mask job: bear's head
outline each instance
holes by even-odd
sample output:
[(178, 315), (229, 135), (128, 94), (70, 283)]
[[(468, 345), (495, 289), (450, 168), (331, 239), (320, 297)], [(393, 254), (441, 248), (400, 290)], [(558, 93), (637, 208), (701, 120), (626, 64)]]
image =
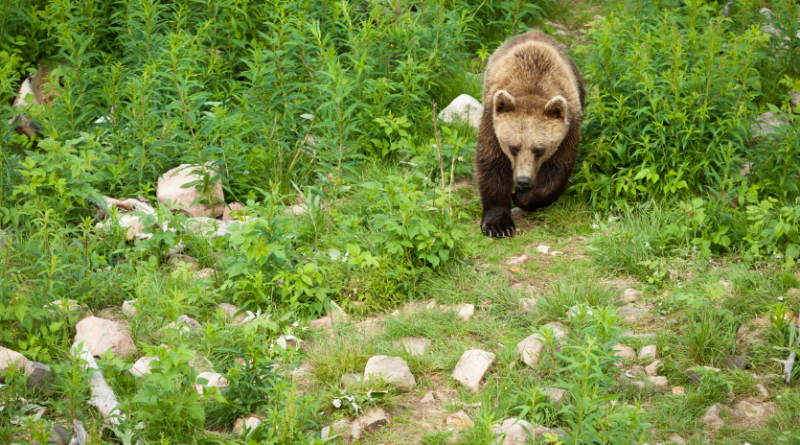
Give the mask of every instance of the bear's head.
[(555, 154), (566, 135), (569, 127), (567, 101), (563, 96), (557, 96), (546, 99), (536, 95), (527, 95), (516, 98), (504, 90), (498, 90), (493, 97), (493, 123), (496, 136), (503, 151), (512, 163), (514, 180), (517, 186), (524, 187), (532, 186), (542, 164)]

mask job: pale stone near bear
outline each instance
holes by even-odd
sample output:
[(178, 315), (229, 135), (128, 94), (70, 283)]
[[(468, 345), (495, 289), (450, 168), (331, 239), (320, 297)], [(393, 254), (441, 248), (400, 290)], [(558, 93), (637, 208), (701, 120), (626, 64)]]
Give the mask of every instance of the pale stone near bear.
[(129, 316), (134, 316), (137, 314), (138, 298), (133, 300), (128, 300), (124, 301), (121, 309), (123, 313)]
[(465, 304), (454, 307), (457, 311), (457, 318), (462, 321), (469, 321), (474, 314), (475, 306), (472, 304)]
[(194, 388), (198, 393), (203, 394), (203, 387), (211, 387), (224, 388), (228, 386), (229, 384), (226, 378), (222, 375), (218, 373), (210, 372), (202, 372), (198, 374), (197, 379), (207, 379), (207, 384), (195, 383)]
[(631, 359), (636, 357), (636, 353), (632, 348), (618, 344), (612, 347), (613, 350), (617, 351), (613, 356), (618, 357), (625, 359)]
[(410, 337), (406, 337), (393, 344), (395, 347), (404, 349), (409, 355), (416, 356), (420, 356), (424, 355), (425, 349), (431, 341), (425, 338)]
[(74, 344), (82, 343), (88, 349), (92, 356), (100, 356), (110, 349), (114, 353), (116, 357), (126, 358), (136, 353), (136, 348), (132, 339), (126, 328), (117, 322), (92, 316), (81, 320), (76, 326), (76, 333)]
[(245, 418), (238, 418), (234, 424), (234, 433), (237, 437), (241, 437), (244, 433), (245, 427), (247, 430), (247, 438), (257, 427), (261, 425), (261, 419), (253, 416), (248, 416)]
[(378, 355), (369, 359), (366, 365), (364, 375), (364, 381), (368, 382), (372, 380), (381, 380), (394, 385), (403, 390), (412, 391), (415, 387), (416, 382), (414, 377), (405, 361), (398, 357), (391, 357), (383, 355)]
[(468, 123), (475, 128), (479, 127), (482, 114), (484, 110), (482, 104), (476, 99), (466, 94), (462, 94), (455, 99), (443, 110), (439, 114), (439, 118), (447, 123), (451, 123), (461, 121)]
[(134, 365), (129, 372), (135, 376), (140, 377), (146, 375), (151, 374), (150, 367), (152, 362), (157, 361), (159, 357), (140, 357)]
[(642, 359), (655, 358), (657, 354), (657, 347), (654, 345), (647, 345), (642, 348), (639, 353), (639, 358)]
[(223, 211), (222, 220), (227, 222), (229, 221), (233, 221), (237, 220), (235, 216), (237, 216), (237, 212), (241, 212), (244, 207), (241, 203), (236, 202), (228, 204), (224, 207)]
[(652, 377), (648, 377), (648, 381), (652, 384), (658, 387), (667, 387), (668, 385), (668, 381), (666, 377), (660, 376), (650, 376)]
[(383, 427), (389, 423), (386, 413), (381, 407), (373, 407), (369, 409), (352, 423), (351, 428), (351, 434), (354, 439), (359, 439), (363, 432), (371, 432), (376, 431)]
[(494, 443), (496, 445), (525, 445), (529, 444), (529, 437), (535, 437), (535, 429), (531, 423), (521, 419), (511, 418), (504, 420), (502, 424), (497, 424), (493, 425), (491, 430), (493, 434), (499, 436)]
[[(183, 164), (165, 173), (158, 179), (157, 194), (159, 203), (188, 212), (193, 217), (217, 217), (222, 215), (224, 206), (218, 203), (224, 203), (224, 194), (221, 184), (216, 179), (213, 188), (213, 197), (216, 203), (213, 207), (207, 203), (194, 203), (200, 196), (200, 190), (196, 187), (181, 188), (185, 185), (202, 179), (201, 167), (199, 165)], [(216, 173), (210, 170), (211, 177), (216, 178)]]
[(540, 353), (543, 348), (543, 340), (540, 334), (532, 334), (518, 343), (515, 349), (515, 353), (521, 356), (522, 359), (525, 364), (532, 367), (537, 363)]
[(5, 373), (12, 369), (23, 371), (26, 374), (30, 374), (33, 370), (33, 368), (30, 361), (20, 353), (0, 346), (0, 372)]
[(331, 321), (333, 325), (336, 325), (347, 321), (349, 317), (347, 314), (338, 304), (331, 300), (332, 308), (327, 310), (327, 314)]
[(460, 428), (473, 427), (475, 422), (462, 410), (450, 415), (446, 419), (446, 425), (451, 426), (456, 428)]
[(472, 391), (477, 392), (484, 375), (495, 360), (495, 354), (485, 351), (477, 349), (473, 349), (465, 352), (459, 360), (451, 376), (454, 379), (458, 381)]

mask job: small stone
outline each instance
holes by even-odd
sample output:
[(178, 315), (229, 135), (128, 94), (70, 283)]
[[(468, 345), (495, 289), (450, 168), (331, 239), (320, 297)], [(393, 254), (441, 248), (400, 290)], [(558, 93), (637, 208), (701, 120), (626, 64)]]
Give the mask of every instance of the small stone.
[(565, 254), (561, 251), (553, 251), (549, 254), (552, 256), (557, 256)]
[(425, 430), (428, 431), (432, 431), (436, 428), (435, 427), (434, 425), (430, 423), (425, 422), (421, 424), (420, 423), (420, 427)]
[(53, 380), (53, 373), (48, 365), (39, 362), (31, 361), (30, 360), (28, 370), (28, 376), (26, 384), (28, 391), (44, 391), (46, 392), (50, 390), (50, 386)]
[(0, 373), (4, 374), (13, 369), (21, 371), (27, 375), (32, 372), (32, 362), (20, 353), (0, 346)]
[(473, 427), (474, 423), (472, 419), (463, 411), (459, 411), (446, 417), (446, 425), (451, 426), (456, 428), (460, 428)]
[(338, 304), (331, 300), (330, 301), (332, 308), (327, 310), (327, 314), (330, 319), (332, 324), (336, 325), (347, 321), (349, 317), (346, 313)]
[(715, 430), (724, 426), (724, 422), (720, 416), (720, 409), (718, 404), (714, 404), (706, 411), (701, 420), (710, 430)]
[(354, 385), (360, 385), (363, 381), (364, 377), (359, 374), (350, 373), (348, 374), (344, 374), (341, 379), (341, 386), (345, 388)]
[(240, 418), (235, 421), (234, 426), (234, 433), (237, 437), (241, 437), (244, 433), (246, 428), (248, 434), (244, 437), (248, 437), (255, 429), (261, 425), (261, 419), (253, 416), (248, 416), (245, 418)]
[(511, 259), (506, 262), (506, 265), (515, 265), (523, 263), (528, 259), (528, 256), (523, 254), (522, 256), (516, 257), (511, 257)]
[(177, 324), (183, 324), (189, 327), (190, 329), (195, 330), (202, 329), (202, 325), (197, 321), (187, 315), (180, 315), (177, 320)]
[(482, 114), (484, 110), (482, 104), (476, 99), (466, 94), (461, 94), (455, 99), (444, 109), (439, 113), (438, 118), (447, 123), (451, 123), (461, 121), (468, 123), (475, 128), (479, 127)]
[(425, 350), (430, 341), (425, 338), (407, 337), (393, 343), (393, 346), (397, 348), (403, 348), (409, 355), (416, 356), (420, 356), (424, 355)]
[[(573, 319), (581, 313), (581, 305), (575, 305), (571, 307), (567, 311), (566, 315), (568, 319)], [(593, 311), (587, 308), (585, 311), (586, 315), (593, 316)]]
[(420, 401), (421, 404), (431, 404), (436, 403), (436, 399), (434, 393), (430, 390)]
[(211, 268), (204, 268), (194, 274), (193, 277), (194, 279), (199, 280), (210, 279), (216, 276), (216, 270)]
[(472, 349), (464, 352), (451, 375), (451, 377), (465, 386), (473, 392), (477, 392), (483, 377), (495, 359), (495, 354), (478, 349)]
[(618, 312), (621, 319), (626, 322), (630, 323), (634, 323), (646, 315), (647, 311), (646, 309), (627, 305), (619, 308)]
[(368, 409), (365, 413), (353, 421), (351, 433), (354, 439), (359, 439), (364, 432), (368, 433), (376, 431), (389, 424), (385, 411), (379, 407), (373, 407)]
[(547, 396), (556, 408), (560, 407), (567, 392), (566, 390), (558, 388), (543, 388), (539, 390), (542, 394)]
[(532, 368), (538, 361), (539, 356), (544, 346), (542, 336), (538, 334), (532, 334), (518, 343), (515, 349), (515, 353), (521, 356), (524, 363)]
[(686, 391), (684, 387), (678, 386), (676, 386), (672, 388), (672, 393), (675, 395), (685, 395), (686, 393)]
[(124, 301), (121, 309), (123, 313), (132, 317), (137, 315), (138, 298), (133, 300), (128, 300)]
[(172, 256), (169, 261), (170, 267), (172, 270), (176, 270), (182, 267), (186, 267), (188, 271), (192, 272), (196, 272), (200, 270), (199, 262), (194, 258), (186, 255), (181, 254), (177, 254)]
[(110, 349), (116, 357), (122, 358), (126, 358), (136, 353), (136, 348), (132, 339), (127, 329), (119, 323), (110, 320), (94, 317), (87, 317), (77, 323), (74, 344), (82, 343), (88, 349), (92, 356), (100, 356)]
[(372, 380), (381, 380), (394, 385), (403, 390), (412, 391), (415, 387), (416, 382), (414, 377), (405, 361), (399, 357), (391, 357), (383, 355), (378, 355), (369, 359), (366, 365), (364, 375), (364, 381), (368, 382)]
[(236, 306), (228, 303), (218, 303), (217, 308), (223, 311), (228, 319), (232, 320), (237, 323), (240, 323), (244, 321), (246, 317), (246, 313)]
[(198, 393), (203, 394), (203, 388), (208, 387), (224, 388), (228, 386), (228, 382), (226, 378), (222, 375), (218, 373), (208, 372), (202, 372), (198, 374), (197, 379), (204, 379), (208, 382), (204, 384), (198, 383), (194, 384), (194, 388)]
[(491, 429), (492, 434), (499, 436), (494, 443), (494, 445), (525, 445), (530, 443), (529, 438), (535, 436), (535, 429), (532, 424), (522, 419), (511, 418), (504, 420), (502, 424), (494, 424)]
[(643, 296), (642, 292), (632, 288), (628, 288), (623, 291), (622, 300), (627, 303), (635, 303), (639, 301)]
[(699, 384), (701, 380), (701, 375), (695, 371), (691, 370), (686, 370), (684, 375), (687, 375), (689, 382), (695, 384)]
[(222, 220), (227, 222), (228, 221), (233, 221), (238, 219), (236, 218), (241, 216), (241, 212), (244, 207), (241, 203), (236, 202), (225, 205), (223, 211)]
[(741, 401), (736, 404), (736, 409), (741, 416), (749, 418), (753, 418), (762, 417), (768, 414), (768, 410), (763, 407), (763, 406), (745, 401)]
[(472, 304), (464, 304), (454, 308), (458, 311), (457, 314), (457, 318), (462, 321), (469, 321), (474, 314), (475, 306)]
[(525, 211), (518, 207), (515, 207), (511, 209), (511, 213), (512, 217), (521, 217), (523, 218), (525, 217), (530, 213)]
[(547, 254), (549, 252), (550, 248), (549, 246), (545, 245), (539, 245), (536, 249), (536, 251), (543, 254)]
[(780, 131), (780, 127), (791, 125), (791, 121), (786, 117), (776, 112), (766, 112), (759, 115), (756, 122), (751, 127), (753, 138), (756, 139), (768, 136), (777, 135)]
[(643, 360), (645, 359), (649, 359), (654, 358), (657, 356), (657, 347), (654, 345), (647, 345), (649, 346), (644, 346), (640, 351), (638, 357)]
[(769, 392), (764, 385), (759, 383), (760, 384), (756, 384), (756, 387), (760, 393), (762, 397), (767, 398), (769, 398), (770, 394)]
[(658, 372), (658, 368), (660, 367), (661, 363), (660, 361), (656, 361), (651, 364), (647, 366), (646, 366), (644, 370), (647, 375), (651, 376), (655, 376)]
[(206, 170), (212, 180), (213, 207), (202, 195), (196, 185), (184, 188), (183, 186), (202, 179), (202, 167), (198, 165), (183, 164), (165, 173), (159, 178), (156, 192), (159, 203), (187, 212), (191, 217), (216, 217), (223, 214), (224, 193), (216, 172), (211, 169)]
[(296, 348), (298, 344), (302, 342), (301, 340), (296, 337), (292, 335), (287, 335), (279, 337), (276, 341), (276, 344), (285, 350)]
[(625, 359), (631, 359), (636, 358), (636, 354), (634, 350), (630, 347), (619, 344), (612, 347), (613, 350), (617, 351), (613, 356), (618, 357)]
[(669, 436), (668, 440), (672, 443), (678, 445), (685, 445), (685, 440), (680, 436), (676, 434), (672, 434), (674, 435)]
[(52, 313), (54, 308), (61, 312), (79, 312), (82, 317), (88, 317), (93, 315), (86, 305), (83, 304), (76, 300), (63, 298), (63, 299), (56, 300), (49, 304), (44, 306), (44, 308), (50, 310)]
[(790, 101), (791, 109), (793, 114), (800, 114), (800, 91), (792, 91), (788, 93), (791, 96)]
[[(353, 429), (353, 425), (348, 420), (344, 419), (340, 419), (332, 424), (328, 427), (328, 432), (330, 438), (331, 435), (340, 437), (345, 441), (352, 438)], [(359, 426), (358, 431), (359, 436), (361, 431)]]
[(140, 377), (151, 374), (150, 367), (151, 363), (158, 360), (158, 357), (140, 357), (135, 363), (129, 372), (135, 376)]
[(652, 384), (658, 387), (665, 387), (669, 386), (668, 380), (666, 377), (660, 376), (652, 376), (647, 379), (651, 384)]
[(727, 368), (731, 370), (742, 369), (749, 369), (751, 365), (750, 361), (740, 356), (736, 355), (729, 355), (726, 359), (726, 364)]
[(310, 322), (309, 324), (309, 328), (312, 329), (325, 328), (332, 327), (332, 322), (330, 318), (326, 316)]

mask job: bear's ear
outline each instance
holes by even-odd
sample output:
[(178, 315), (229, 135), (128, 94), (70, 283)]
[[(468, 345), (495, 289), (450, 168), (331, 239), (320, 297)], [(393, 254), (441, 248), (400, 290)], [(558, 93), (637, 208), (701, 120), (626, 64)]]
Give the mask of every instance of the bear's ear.
[(556, 119), (566, 121), (567, 115), (567, 102), (565, 98), (561, 96), (555, 96), (545, 105), (544, 110), (544, 115), (552, 119)]
[(495, 93), (493, 100), (494, 109), (496, 113), (510, 112), (514, 110), (516, 106), (516, 100), (506, 90), (500, 90)]

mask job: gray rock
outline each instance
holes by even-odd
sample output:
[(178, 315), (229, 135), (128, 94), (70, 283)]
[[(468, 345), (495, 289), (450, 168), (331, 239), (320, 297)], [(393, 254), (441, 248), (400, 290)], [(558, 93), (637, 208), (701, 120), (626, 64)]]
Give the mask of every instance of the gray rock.
[(373, 407), (368, 409), (365, 413), (357, 418), (352, 424), (351, 434), (354, 439), (359, 439), (363, 433), (370, 433), (378, 430), (389, 424), (389, 421), (385, 412), (381, 407)]
[(672, 434), (674, 435), (669, 436), (668, 440), (672, 443), (678, 445), (685, 445), (686, 443), (684, 439), (680, 436), (676, 434)]
[(192, 272), (196, 272), (200, 270), (199, 263), (195, 258), (185, 255), (181, 254), (177, 254), (172, 256), (169, 261), (171, 270), (176, 270), (182, 267), (186, 267), (188, 271)]
[(0, 374), (4, 374), (12, 369), (20, 370), (28, 376), (32, 371), (32, 362), (29, 360), (20, 353), (0, 346)]
[(544, 340), (540, 334), (532, 334), (518, 343), (515, 349), (515, 353), (521, 356), (523, 362), (527, 365), (533, 367), (538, 361), (540, 353), (544, 346), (543, 342)]
[(134, 299), (132, 300), (128, 300), (124, 301), (121, 309), (123, 313), (129, 316), (135, 316), (137, 313), (138, 299)]
[(309, 328), (312, 329), (325, 328), (332, 327), (332, 321), (329, 316), (328, 318), (327, 316), (309, 322)]
[(218, 373), (210, 372), (202, 372), (197, 375), (197, 379), (207, 379), (207, 384), (195, 383), (194, 388), (199, 394), (203, 394), (203, 388), (210, 387), (224, 388), (228, 386), (228, 382), (226, 378), (222, 375)]
[(179, 324), (184, 324), (191, 329), (195, 330), (202, 329), (202, 325), (197, 321), (187, 315), (182, 315), (178, 317), (177, 322)]
[(350, 374), (344, 374), (341, 379), (341, 386), (345, 388), (355, 385), (359, 385), (363, 382), (364, 378), (362, 375), (358, 374), (348, 373)]
[(643, 296), (642, 292), (632, 288), (628, 288), (623, 291), (623, 294), (621, 300), (627, 303), (635, 303), (639, 301)]
[(254, 416), (248, 416), (246, 417), (237, 419), (234, 424), (234, 433), (237, 437), (241, 437), (245, 432), (245, 428), (247, 431), (247, 435), (244, 437), (247, 437), (257, 428), (261, 425), (262, 421), (258, 418)]
[(425, 338), (407, 337), (392, 343), (393, 347), (400, 349), (401, 348), (405, 350), (409, 355), (416, 356), (420, 356), (424, 355), (425, 350), (431, 341)]
[(465, 428), (474, 426), (474, 422), (463, 410), (447, 416), (446, 421), (446, 425), (451, 426), (457, 428)]
[(800, 114), (800, 91), (792, 91), (788, 94), (791, 96), (790, 103), (793, 114)]
[(408, 391), (413, 391), (416, 383), (414, 377), (405, 361), (399, 357), (391, 357), (383, 355), (378, 355), (369, 359), (366, 365), (364, 373), (364, 381), (367, 382), (375, 380), (381, 380), (394, 385), (403, 390)]
[(564, 397), (567, 393), (567, 391), (563, 389), (557, 388), (541, 388), (540, 392), (548, 397), (553, 405), (558, 408), (562, 405)]
[(478, 391), (483, 377), (495, 359), (495, 354), (478, 349), (472, 349), (464, 352), (451, 375), (451, 377), (465, 386), (470, 390), (474, 392)]
[(749, 369), (751, 365), (750, 361), (740, 356), (736, 355), (729, 355), (726, 359), (726, 364), (727, 368), (732, 370), (741, 369)]
[(333, 325), (337, 325), (341, 323), (346, 322), (349, 318), (347, 314), (338, 304), (331, 300), (330, 301), (332, 308), (327, 310), (327, 314), (331, 321)]
[(628, 305), (624, 305), (618, 310), (620, 318), (624, 321), (630, 323), (634, 323), (646, 315), (648, 311), (647, 309)]
[(219, 204), (215, 203), (213, 206), (207, 203), (193, 203), (201, 197), (199, 189), (195, 186), (184, 188), (182, 187), (202, 178), (199, 165), (183, 164), (173, 169), (168, 171), (158, 179), (157, 189), (156, 193), (160, 204), (187, 212), (191, 217), (217, 217), (223, 214), (224, 193), (216, 174), (213, 170), (209, 172), (214, 181), (213, 190), (213, 197)]
[(493, 445), (525, 445), (529, 444), (529, 437), (535, 437), (535, 429), (532, 424), (522, 419), (510, 418), (504, 420), (502, 424), (497, 424), (493, 425), (491, 431), (494, 435), (498, 436)]
[(657, 354), (657, 347), (654, 345), (643, 346), (638, 355), (639, 359), (649, 359), (656, 358)]
[(472, 127), (477, 128), (480, 126), (480, 122), (483, 111), (483, 106), (478, 100), (466, 94), (462, 94), (452, 101), (445, 109), (440, 112), (438, 117), (447, 123), (460, 121), (469, 123)]
[(429, 391), (420, 401), (421, 404), (432, 404), (436, 403), (436, 398), (433, 392)]
[(152, 362), (157, 361), (159, 357), (142, 357), (137, 360), (132, 367), (129, 372), (135, 376), (140, 377), (151, 374), (150, 367)]
[(760, 393), (762, 397), (767, 398), (769, 398), (770, 394), (769, 392), (764, 385), (759, 383), (760, 384), (756, 384), (756, 387)]
[(658, 387), (665, 387), (669, 386), (669, 383), (667, 378), (662, 376), (652, 376), (647, 378), (648, 382)]
[(612, 347), (613, 350), (617, 351), (613, 356), (618, 357), (625, 359), (631, 359), (636, 358), (636, 354), (634, 350), (630, 347), (619, 344)]
[(644, 368), (645, 373), (650, 376), (654, 376), (658, 374), (658, 369), (661, 365), (661, 361), (655, 361), (649, 365)]
[(226, 205), (223, 210), (222, 220), (226, 222), (236, 220), (235, 217), (239, 214), (236, 212), (241, 212), (244, 207), (241, 203), (235, 202)]
[(29, 391), (49, 391), (53, 378), (53, 374), (49, 366), (40, 362), (30, 361), (30, 368), (26, 385)]
[(247, 316), (245, 312), (236, 306), (228, 303), (218, 303), (217, 308), (222, 310), (226, 315), (228, 319), (233, 321), (236, 323), (242, 323)]
[(763, 137), (778, 134), (782, 126), (787, 126), (791, 124), (788, 118), (776, 112), (766, 112), (761, 114), (760, 114), (755, 124), (751, 128), (753, 137), (757, 139)]
[(110, 349), (118, 358), (126, 358), (136, 353), (136, 348), (132, 339), (127, 329), (119, 323), (110, 320), (94, 317), (87, 317), (77, 323), (74, 344), (83, 343), (88, 349), (92, 356), (100, 356)]
[(724, 426), (724, 422), (720, 416), (720, 409), (718, 404), (714, 404), (706, 411), (701, 420), (709, 429), (714, 430), (718, 429)]
[(472, 317), (474, 315), (475, 307), (473, 304), (465, 304), (454, 307), (457, 312), (457, 318), (462, 321), (469, 321)]

